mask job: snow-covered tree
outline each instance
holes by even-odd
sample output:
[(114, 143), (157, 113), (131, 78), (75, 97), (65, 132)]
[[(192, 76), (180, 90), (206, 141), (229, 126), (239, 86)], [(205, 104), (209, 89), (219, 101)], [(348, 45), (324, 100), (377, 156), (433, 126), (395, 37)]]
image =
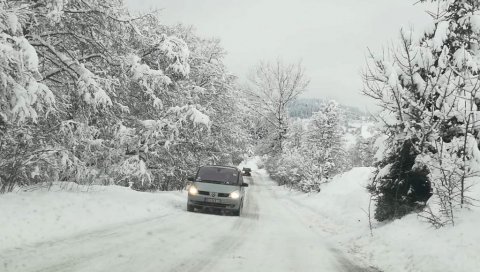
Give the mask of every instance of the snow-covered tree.
[(341, 121), (342, 115), (339, 111), (338, 103), (331, 100), (325, 110), (315, 113), (311, 118), (306, 135), (305, 152), (308, 153), (310, 158), (318, 163), (316, 164), (321, 166), (321, 170), (317, 173), (315, 175), (318, 180), (326, 180), (348, 168), (347, 158), (346, 153), (344, 148), (345, 146), (343, 135), (343, 131), (341, 126), (342, 120)]
[(322, 183), (328, 182), (329, 178), (349, 168), (349, 161), (344, 146), (343, 130), (341, 126), (343, 115), (335, 101), (330, 101), (324, 109), (316, 113), (309, 119), (299, 119), (289, 122), (288, 132), (285, 136), (284, 146), (281, 153), (274, 157), (269, 159), (266, 166), (273, 178), (281, 184), (295, 188), (305, 192), (316, 192), (320, 191)]
[(186, 176), (201, 163), (237, 163), (248, 145), (248, 136), (243, 128), (242, 115), (245, 110), (238, 98), (235, 77), (228, 73), (223, 63), (224, 52), (217, 40), (200, 38), (190, 28), (181, 26), (169, 27), (162, 25), (154, 13), (133, 18), (120, 0), (95, 1), (91, 0), (72, 0), (68, 1), (1, 1), (0, 18), (0, 80), (0, 190), (9, 191), (16, 184), (24, 185), (44, 181), (72, 181), (80, 183), (125, 184), (133, 181), (135, 189), (173, 189), (183, 187)]
[(374, 137), (365, 138), (360, 135), (357, 135), (357, 140), (354, 145), (348, 150), (351, 163), (352, 167), (369, 167), (373, 166), (374, 162), (374, 156), (375, 154), (374, 145), (376, 138)]
[(0, 6), (0, 130), (0, 193), (12, 190), (14, 185), (33, 179), (40, 174), (39, 166), (50, 163), (43, 157), (47, 151), (42, 150), (37, 146), (43, 143), (42, 139), (36, 138), (39, 124), (44, 117), (56, 113), (56, 99), (48, 86), (41, 82), (42, 77), (39, 71), (39, 58), (35, 49), (23, 33), (23, 28), (27, 22), (25, 18), (28, 18), (28, 11), (16, 8), (16, 3), (1, 1)]
[(304, 135), (306, 131), (306, 121), (299, 119), (297, 120), (292, 120), (289, 126), (288, 132), (285, 136), (286, 138), (283, 152), (277, 156), (268, 160), (267, 168), (271, 176), (280, 184), (295, 188), (299, 188), (299, 183), (306, 178), (306, 168), (310, 167), (305, 160), (305, 154), (303, 153)]
[(268, 132), (264, 141), (264, 147), (263, 152), (275, 155), (281, 152), (283, 148), (283, 144), (288, 128), (288, 105), (296, 99), (305, 89), (308, 86), (309, 82), (304, 73), (304, 69), (300, 63), (296, 64), (284, 64), (282, 61), (278, 60), (272, 63), (264, 62), (259, 63), (252, 71), (249, 78), (249, 85), (247, 88), (246, 93), (249, 99), (249, 107), (264, 120), (267, 125)]
[[(142, 89), (145, 91), (133, 107), (134, 112), (130, 111), (130, 115), (135, 114), (146, 127), (140, 128), (144, 133), (135, 149), (144, 154), (144, 158), (147, 162), (147, 167), (155, 176), (154, 182), (146, 185), (162, 189), (183, 188), (186, 175), (191, 175), (191, 171), (202, 164), (232, 164), (239, 163), (246, 147), (247, 135), (242, 126), (243, 113), (241, 100), (239, 100), (235, 83), (235, 77), (228, 73), (223, 63), (224, 52), (220, 45), (218, 40), (204, 39), (197, 36), (192, 29), (181, 26), (176, 26), (158, 30), (159, 38), (166, 34), (183, 39), (189, 46), (188, 51), (188, 76), (172, 75), (165, 75), (172, 81), (167, 84), (160, 82), (155, 86)], [(141, 49), (150, 53), (141, 59), (141, 65), (150, 70), (156, 62), (149, 59), (157, 54), (148, 49)], [(147, 26), (140, 28), (148, 32), (148, 36), (154, 43), (156, 33), (151, 30), (156, 23), (147, 22)], [(126, 94), (125, 99), (125, 104), (133, 103)], [(168, 61), (162, 69), (168, 72)], [(175, 50), (179, 52), (187, 52), (186, 50)], [(142, 99), (145, 94), (147, 100)], [(138, 82), (133, 84), (138, 87)], [(155, 95), (154, 99), (151, 94)]]
[[(401, 43), (390, 50), (389, 54), (379, 57), (372, 54), (365, 76), (365, 93), (378, 101), (382, 111), (379, 118), (384, 126), (385, 141), (379, 145), (381, 153), (377, 162), (378, 171), (370, 190), (377, 198), (376, 219), (383, 220), (399, 217), (414, 210), (423, 208), (433, 192), (434, 197), (427, 202), (431, 213), (440, 225), (448, 221), (453, 222), (452, 211), (466, 203), (468, 199), (465, 194), (468, 187), (469, 178), (478, 173), (478, 115), (479, 65), (478, 61), (479, 49), (478, 44), (480, 36), (479, 3), (475, 1), (436, 1), (439, 7), (431, 14), (433, 18), (433, 27), (425, 32), (401, 31)], [(445, 203), (450, 203), (451, 207), (446, 214)]]

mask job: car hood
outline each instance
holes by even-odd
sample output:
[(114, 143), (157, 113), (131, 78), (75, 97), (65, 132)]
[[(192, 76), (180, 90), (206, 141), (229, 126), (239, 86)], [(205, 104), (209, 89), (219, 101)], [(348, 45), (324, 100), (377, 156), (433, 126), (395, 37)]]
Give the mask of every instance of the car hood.
[(236, 185), (228, 185), (218, 184), (199, 182), (194, 182), (195, 187), (200, 191), (204, 191), (222, 193), (230, 193), (239, 190), (240, 186)]

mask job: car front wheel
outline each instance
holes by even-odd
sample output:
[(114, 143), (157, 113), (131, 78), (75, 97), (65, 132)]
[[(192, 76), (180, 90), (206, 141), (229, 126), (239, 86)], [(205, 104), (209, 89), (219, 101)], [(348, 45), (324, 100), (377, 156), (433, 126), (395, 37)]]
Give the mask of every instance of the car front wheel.
[(243, 209), (243, 199), (241, 203), (241, 204), (238, 210), (233, 211), (233, 215), (236, 216), (240, 216)]
[(194, 212), (194, 207), (192, 205), (188, 205), (187, 203), (187, 211), (190, 212)]

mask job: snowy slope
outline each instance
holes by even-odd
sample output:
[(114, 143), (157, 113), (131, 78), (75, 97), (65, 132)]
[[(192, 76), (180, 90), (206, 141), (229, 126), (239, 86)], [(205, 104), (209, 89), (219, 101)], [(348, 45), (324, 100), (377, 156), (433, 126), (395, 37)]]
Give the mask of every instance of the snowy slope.
[[(480, 249), (480, 233), (478, 229), (480, 225), (480, 208), (473, 208), (458, 215), (456, 227), (447, 227), (436, 230), (430, 225), (414, 214), (393, 222), (384, 224), (373, 222), (373, 238), (370, 234), (367, 214), (369, 203), (369, 195), (365, 188), (373, 168), (355, 168), (350, 171), (334, 178), (332, 182), (323, 186), (321, 193), (308, 195), (292, 192), (286, 193), (291, 200), (301, 204), (318, 215), (317, 227), (332, 234), (332, 239), (340, 243), (345, 249), (379, 268), (384, 271), (395, 272), (402, 272), (409, 271), (414, 272), (480, 271), (480, 258), (476, 257)], [(480, 196), (476, 191), (471, 194)], [(372, 202), (372, 217), (374, 207)]]

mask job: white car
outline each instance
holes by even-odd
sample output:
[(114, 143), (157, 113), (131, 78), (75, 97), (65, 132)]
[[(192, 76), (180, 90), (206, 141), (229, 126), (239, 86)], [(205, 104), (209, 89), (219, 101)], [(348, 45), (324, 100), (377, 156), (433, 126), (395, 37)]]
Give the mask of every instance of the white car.
[(193, 212), (196, 209), (210, 209), (221, 210), (227, 212), (231, 212), (238, 217), (242, 211), (245, 193), (245, 187), (249, 187), (247, 183), (244, 183), (242, 173), (236, 167), (224, 166), (213, 166), (203, 166), (198, 169), (196, 176), (188, 179), (191, 183), (188, 189), (188, 196), (187, 211)]

